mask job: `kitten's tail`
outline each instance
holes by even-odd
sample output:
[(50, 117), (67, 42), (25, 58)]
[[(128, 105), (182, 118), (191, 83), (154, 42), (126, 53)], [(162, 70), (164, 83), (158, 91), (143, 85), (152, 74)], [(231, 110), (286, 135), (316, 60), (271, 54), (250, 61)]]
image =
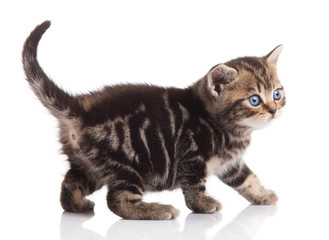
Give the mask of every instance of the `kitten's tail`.
[(38, 44), (42, 36), (51, 25), (50, 21), (45, 21), (34, 29), (26, 40), (23, 49), (22, 56), (22, 60), (26, 78), (34, 92), (40, 100), (44, 106), (48, 108), (53, 115), (60, 119), (65, 118), (71, 118), (78, 117), (83, 111), (77, 99), (72, 96), (61, 89), (47, 76), (40, 66), (37, 59), (37, 50)]

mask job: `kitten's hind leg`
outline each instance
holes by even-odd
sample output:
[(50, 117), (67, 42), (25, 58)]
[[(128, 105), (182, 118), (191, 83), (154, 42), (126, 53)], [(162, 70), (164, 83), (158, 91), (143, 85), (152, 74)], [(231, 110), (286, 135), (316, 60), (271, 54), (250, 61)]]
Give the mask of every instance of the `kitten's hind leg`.
[(169, 220), (177, 218), (179, 214), (179, 210), (176, 209), (170, 205), (166, 205), (155, 203), (147, 203), (142, 201), (142, 195), (140, 194), (131, 192), (126, 190), (121, 190), (123, 191), (119, 191), (113, 192), (109, 191), (107, 198), (109, 208), (116, 214), (121, 217), (125, 219), (142, 220)]
[(64, 210), (71, 212), (82, 212), (90, 210), (93, 210), (95, 204), (91, 201), (84, 197), (92, 193), (100, 187), (97, 188), (96, 180), (92, 176), (88, 175), (80, 169), (76, 168), (77, 167), (72, 166), (70, 170), (67, 172), (62, 184), (60, 201), (62, 206)]

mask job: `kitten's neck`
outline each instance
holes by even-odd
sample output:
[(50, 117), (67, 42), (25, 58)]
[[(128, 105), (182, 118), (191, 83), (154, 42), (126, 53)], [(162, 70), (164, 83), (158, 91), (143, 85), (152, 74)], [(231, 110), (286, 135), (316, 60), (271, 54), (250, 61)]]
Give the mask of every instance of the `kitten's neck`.
[(207, 91), (207, 76), (205, 76), (191, 86), (190, 87), (192, 90), (194, 97), (198, 99), (203, 104), (204, 108), (208, 113), (208, 114), (213, 115), (215, 112), (215, 110), (212, 103), (213, 99), (212, 98)]
[(195, 99), (197, 99), (202, 104), (204, 109), (208, 115), (208, 120), (213, 124), (214, 128), (221, 132), (225, 132), (229, 136), (241, 138), (245, 137), (250, 139), (252, 131), (252, 129), (248, 127), (240, 126), (232, 122), (220, 115), (216, 114), (214, 106), (212, 97), (206, 92), (207, 86), (206, 76), (205, 76), (190, 87), (192, 90)]

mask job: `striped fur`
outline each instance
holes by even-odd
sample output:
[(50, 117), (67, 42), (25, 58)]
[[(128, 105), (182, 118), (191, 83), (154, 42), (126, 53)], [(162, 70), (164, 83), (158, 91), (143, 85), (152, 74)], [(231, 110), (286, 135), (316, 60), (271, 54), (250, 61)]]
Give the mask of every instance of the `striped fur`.
[[(56, 86), (42, 70), (37, 60), (37, 45), (43, 35), (51, 23), (47, 21), (37, 27), (26, 40), (22, 55), (26, 77), (32, 89), (42, 102), (59, 121), (62, 150), (67, 157), (71, 167), (62, 183), (61, 204), (66, 211), (80, 212), (92, 209), (95, 205), (84, 197), (106, 185), (108, 189), (107, 203), (110, 209), (116, 214), (127, 219), (172, 219), (178, 217), (179, 211), (171, 206), (154, 203), (144, 203), (141, 196), (147, 191), (181, 188), (185, 197), (186, 204), (193, 212), (212, 213), (221, 210), (220, 203), (205, 194), (205, 182), (207, 176), (214, 174), (254, 204), (271, 204), (276, 202), (277, 198), (274, 193), (262, 187), (257, 178), (242, 160), (243, 154), (250, 143), (251, 131), (266, 125), (279, 115), (286, 101), (282, 86), (279, 81), (276, 72), (276, 62), (281, 50), (281, 45), (263, 58), (249, 57), (239, 58), (214, 67), (201, 79), (185, 89), (167, 88), (149, 85), (121, 85), (105, 87), (101, 90), (82, 95), (72, 96)], [(251, 106), (248, 100), (254, 93), (262, 98), (262, 105), (255, 107)], [(279, 88), (282, 96), (280, 100), (273, 100), (273, 92)]]

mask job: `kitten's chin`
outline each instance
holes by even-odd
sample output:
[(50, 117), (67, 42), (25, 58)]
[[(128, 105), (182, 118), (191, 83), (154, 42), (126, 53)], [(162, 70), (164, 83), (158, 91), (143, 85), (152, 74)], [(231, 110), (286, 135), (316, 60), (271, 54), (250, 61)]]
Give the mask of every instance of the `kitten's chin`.
[(270, 117), (259, 119), (246, 119), (241, 122), (242, 125), (247, 127), (253, 130), (258, 130), (266, 127), (270, 125), (276, 117), (274, 117), (270, 116)]

